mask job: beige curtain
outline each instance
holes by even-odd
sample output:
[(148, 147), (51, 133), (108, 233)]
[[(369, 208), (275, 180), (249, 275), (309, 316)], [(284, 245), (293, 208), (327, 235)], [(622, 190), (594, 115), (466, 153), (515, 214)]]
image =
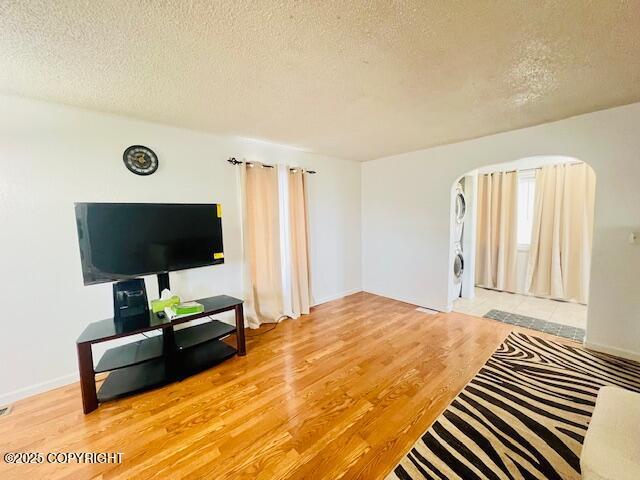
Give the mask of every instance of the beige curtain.
[(246, 317), (251, 327), (256, 327), (263, 323), (277, 322), (283, 315), (283, 303), (280, 249), (280, 226), (278, 181), (276, 169), (263, 167), (258, 164), (250, 165), (243, 164), (239, 166), (242, 170), (240, 175), (243, 218), (244, 273)]
[(517, 287), (516, 269), (517, 247), (517, 172), (498, 172), (478, 176), (476, 271), (475, 269), (476, 285), (511, 292), (515, 292)]
[(584, 164), (546, 166), (537, 171), (534, 216), (531, 245), (527, 268), (526, 291), (531, 294), (586, 303), (588, 295), (592, 240), (595, 190), (595, 174), (589, 166)]
[(299, 169), (289, 170), (288, 179), (289, 222), (290, 270), (291, 300), (291, 318), (296, 318), (302, 314), (309, 314), (311, 300), (310, 287), (308, 241), (307, 184), (307, 174)]

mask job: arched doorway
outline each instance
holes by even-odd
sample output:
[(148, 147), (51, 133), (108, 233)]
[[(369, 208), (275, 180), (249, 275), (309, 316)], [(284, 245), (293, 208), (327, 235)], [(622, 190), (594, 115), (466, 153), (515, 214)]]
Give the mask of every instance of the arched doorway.
[(478, 316), (484, 316), (516, 325), (537, 329), (581, 341), (586, 333), (587, 304), (595, 187), (595, 174), (590, 167), (576, 158), (561, 156), (536, 156), (476, 169), (458, 178), (452, 187), (449, 299), (452, 310)]

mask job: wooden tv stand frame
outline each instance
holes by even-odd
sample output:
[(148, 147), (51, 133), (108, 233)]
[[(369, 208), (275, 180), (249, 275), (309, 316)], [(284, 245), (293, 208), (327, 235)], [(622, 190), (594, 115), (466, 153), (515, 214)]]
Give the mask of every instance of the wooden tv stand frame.
[[(113, 318), (90, 323), (76, 341), (84, 414), (92, 412), (102, 402), (166, 385), (205, 370), (237, 354), (241, 356), (246, 355), (244, 328), (243, 301), (226, 295), (196, 300), (206, 307), (203, 312), (171, 321), (166, 317), (162, 319), (152, 312), (135, 321), (117, 322)], [(92, 344), (139, 334), (153, 330), (161, 330), (162, 334), (107, 350), (95, 367), (93, 363)], [(173, 331), (176, 325), (231, 310), (235, 310), (235, 327), (217, 320)], [(100, 389), (96, 391), (95, 374), (110, 371)], [(235, 333), (237, 349), (232, 347), (219, 339)]]

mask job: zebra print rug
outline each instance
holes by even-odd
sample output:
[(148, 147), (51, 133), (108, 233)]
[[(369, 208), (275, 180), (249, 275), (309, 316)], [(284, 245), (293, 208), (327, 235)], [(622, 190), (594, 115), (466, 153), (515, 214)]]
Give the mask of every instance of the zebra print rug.
[(599, 388), (605, 385), (614, 385), (640, 392), (640, 364), (519, 333), (511, 333), (477, 374), (388, 476), (387, 479), (467, 479), (580, 479), (579, 459), (585, 433), (592, 413)]

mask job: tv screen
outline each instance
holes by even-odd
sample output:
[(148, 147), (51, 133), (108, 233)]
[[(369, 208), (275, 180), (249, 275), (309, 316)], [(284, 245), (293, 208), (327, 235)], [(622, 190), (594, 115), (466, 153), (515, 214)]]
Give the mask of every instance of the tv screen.
[(220, 208), (218, 204), (142, 204), (120, 203), (75, 203), (77, 230), (85, 285), (114, 281), (146, 275), (224, 263)]

